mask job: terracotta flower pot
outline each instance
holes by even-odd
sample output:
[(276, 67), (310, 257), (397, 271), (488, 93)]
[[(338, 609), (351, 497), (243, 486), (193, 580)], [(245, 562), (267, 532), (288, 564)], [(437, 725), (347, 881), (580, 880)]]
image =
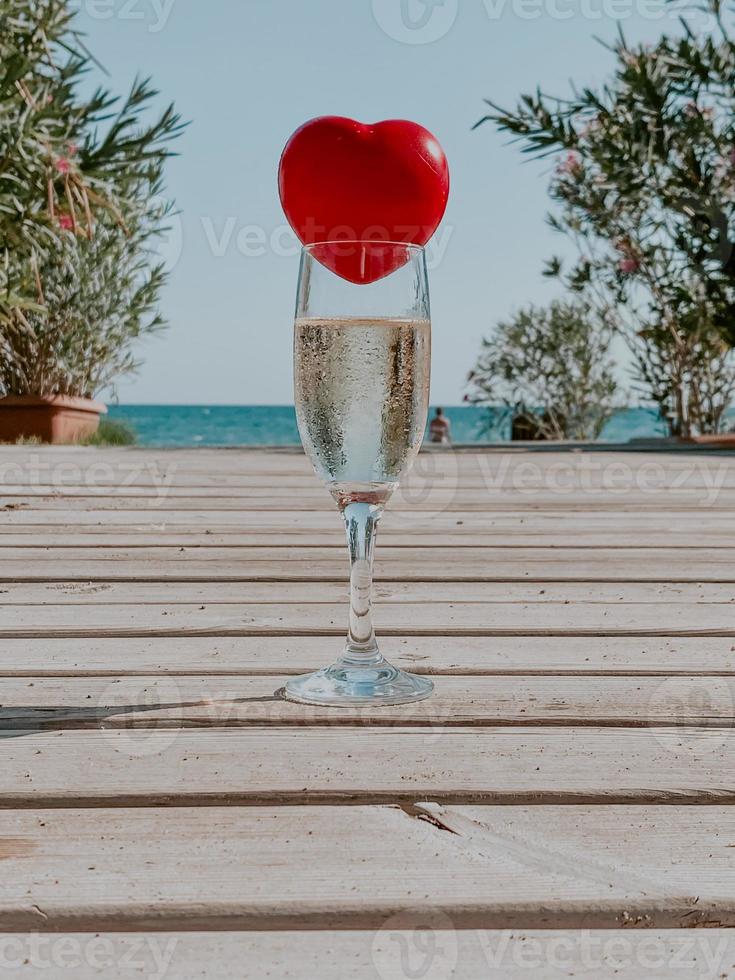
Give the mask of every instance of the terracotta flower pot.
[(730, 432), (717, 435), (702, 435), (693, 437), (693, 442), (700, 445), (711, 446), (715, 448), (730, 449), (735, 449), (735, 432)]
[(99, 416), (107, 412), (106, 406), (90, 399), (65, 396), (35, 396), (26, 395), (0, 397), (0, 442), (15, 442), (21, 437), (38, 439), (42, 442), (56, 444), (77, 442), (94, 434), (99, 426)]

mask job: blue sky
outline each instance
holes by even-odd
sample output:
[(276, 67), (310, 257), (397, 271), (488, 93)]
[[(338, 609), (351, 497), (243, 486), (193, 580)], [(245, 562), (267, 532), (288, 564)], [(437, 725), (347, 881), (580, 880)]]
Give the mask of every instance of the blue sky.
[(432, 260), (431, 283), (434, 333), (433, 402), (458, 403), (482, 337), (495, 322), (523, 304), (546, 301), (559, 288), (541, 277), (543, 260), (564, 245), (544, 224), (549, 163), (522, 162), (519, 151), (489, 125), (470, 131), (484, 110), (484, 95), (506, 105), (538, 84), (549, 93), (567, 93), (570, 78), (580, 83), (599, 83), (611, 69), (611, 57), (592, 37), (614, 38), (618, 20), (631, 38), (651, 41), (677, 25), (658, 0), (274, 0), (75, 0), (89, 46), (110, 73), (109, 86), (123, 92), (137, 73), (152, 75), (158, 88), (192, 122), (169, 169), (169, 188), (182, 214), (166, 250), (173, 272), (161, 305), (171, 324), (167, 333), (142, 345), (143, 368), (137, 377), (118, 385), (121, 402), (260, 404), (291, 402), (291, 327), (298, 264), (277, 197), (276, 172), (281, 149), (291, 132), (305, 120), (323, 114), (347, 115), (365, 122), (399, 117), (413, 119), (431, 129), (444, 146), (452, 172), (452, 196)]

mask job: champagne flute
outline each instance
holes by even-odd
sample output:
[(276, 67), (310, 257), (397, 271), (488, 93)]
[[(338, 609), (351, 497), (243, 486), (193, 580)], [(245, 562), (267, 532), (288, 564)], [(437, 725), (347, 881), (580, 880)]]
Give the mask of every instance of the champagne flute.
[[(345, 521), (350, 561), (350, 601), (348, 638), (340, 660), (315, 673), (290, 679), (285, 688), (289, 699), (320, 705), (395, 705), (429, 697), (434, 685), (428, 678), (411, 675), (389, 664), (378, 649), (371, 617), (373, 554), (377, 526), (387, 502), (419, 451), (425, 430), (429, 401), (431, 335), (429, 297), (424, 250), (418, 246), (385, 242), (363, 241), (310, 244), (302, 249), (296, 310), (294, 344), (295, 405), (301, 440), (318, 476), (325, 481)], [(360, 270), (359, 285), (331, 271), (339, 261), (345, 269)], [(367, 282), (382, 271), (389, 273)]]

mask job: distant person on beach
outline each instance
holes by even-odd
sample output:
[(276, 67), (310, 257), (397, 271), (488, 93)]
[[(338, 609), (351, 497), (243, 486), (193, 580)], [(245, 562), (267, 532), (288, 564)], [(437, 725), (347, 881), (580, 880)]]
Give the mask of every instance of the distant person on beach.
[(430, 442), (436, 444), (451, 444), (451, 425), (448, 419), (444, 415), (442, 408), (437, 408), (435, 416), (431, 421), (429, 429), (429, 434)]

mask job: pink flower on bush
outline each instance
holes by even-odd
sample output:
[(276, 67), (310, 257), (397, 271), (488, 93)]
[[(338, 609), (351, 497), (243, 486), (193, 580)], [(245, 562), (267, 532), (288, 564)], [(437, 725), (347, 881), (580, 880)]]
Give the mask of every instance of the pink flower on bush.
[(68, 158), (64, 157), (60, 157), (55, 160), (55, 165), (58, 172), (64, 174), (69, 173), (71, 169), (71, 163)]
[(714, 116), (714, 108), (705, 106), (701, 107), (694, 101), (689, 101), (684, 107), (684, 114), (690, 118), (701, 117), (702, 119), (711, 120)]
[(570, 151), (563, 160), (558, 163), (557, 170), (559, 173), (573, 175), (579, 172), (582, 168), (582, 162), (579, 154), (574, 151)]
[(619, 260), (618, 267), (621, 272), (628, 274), (636, 272), (640, 266), (639, 261), (633, 257), (626, 257)]
[(60, 214), (57, 219), (59, 227), (63, 230), (68, 231), (73, 231), (74, 227), (74, 223), (71, 215), (67, 214)]

